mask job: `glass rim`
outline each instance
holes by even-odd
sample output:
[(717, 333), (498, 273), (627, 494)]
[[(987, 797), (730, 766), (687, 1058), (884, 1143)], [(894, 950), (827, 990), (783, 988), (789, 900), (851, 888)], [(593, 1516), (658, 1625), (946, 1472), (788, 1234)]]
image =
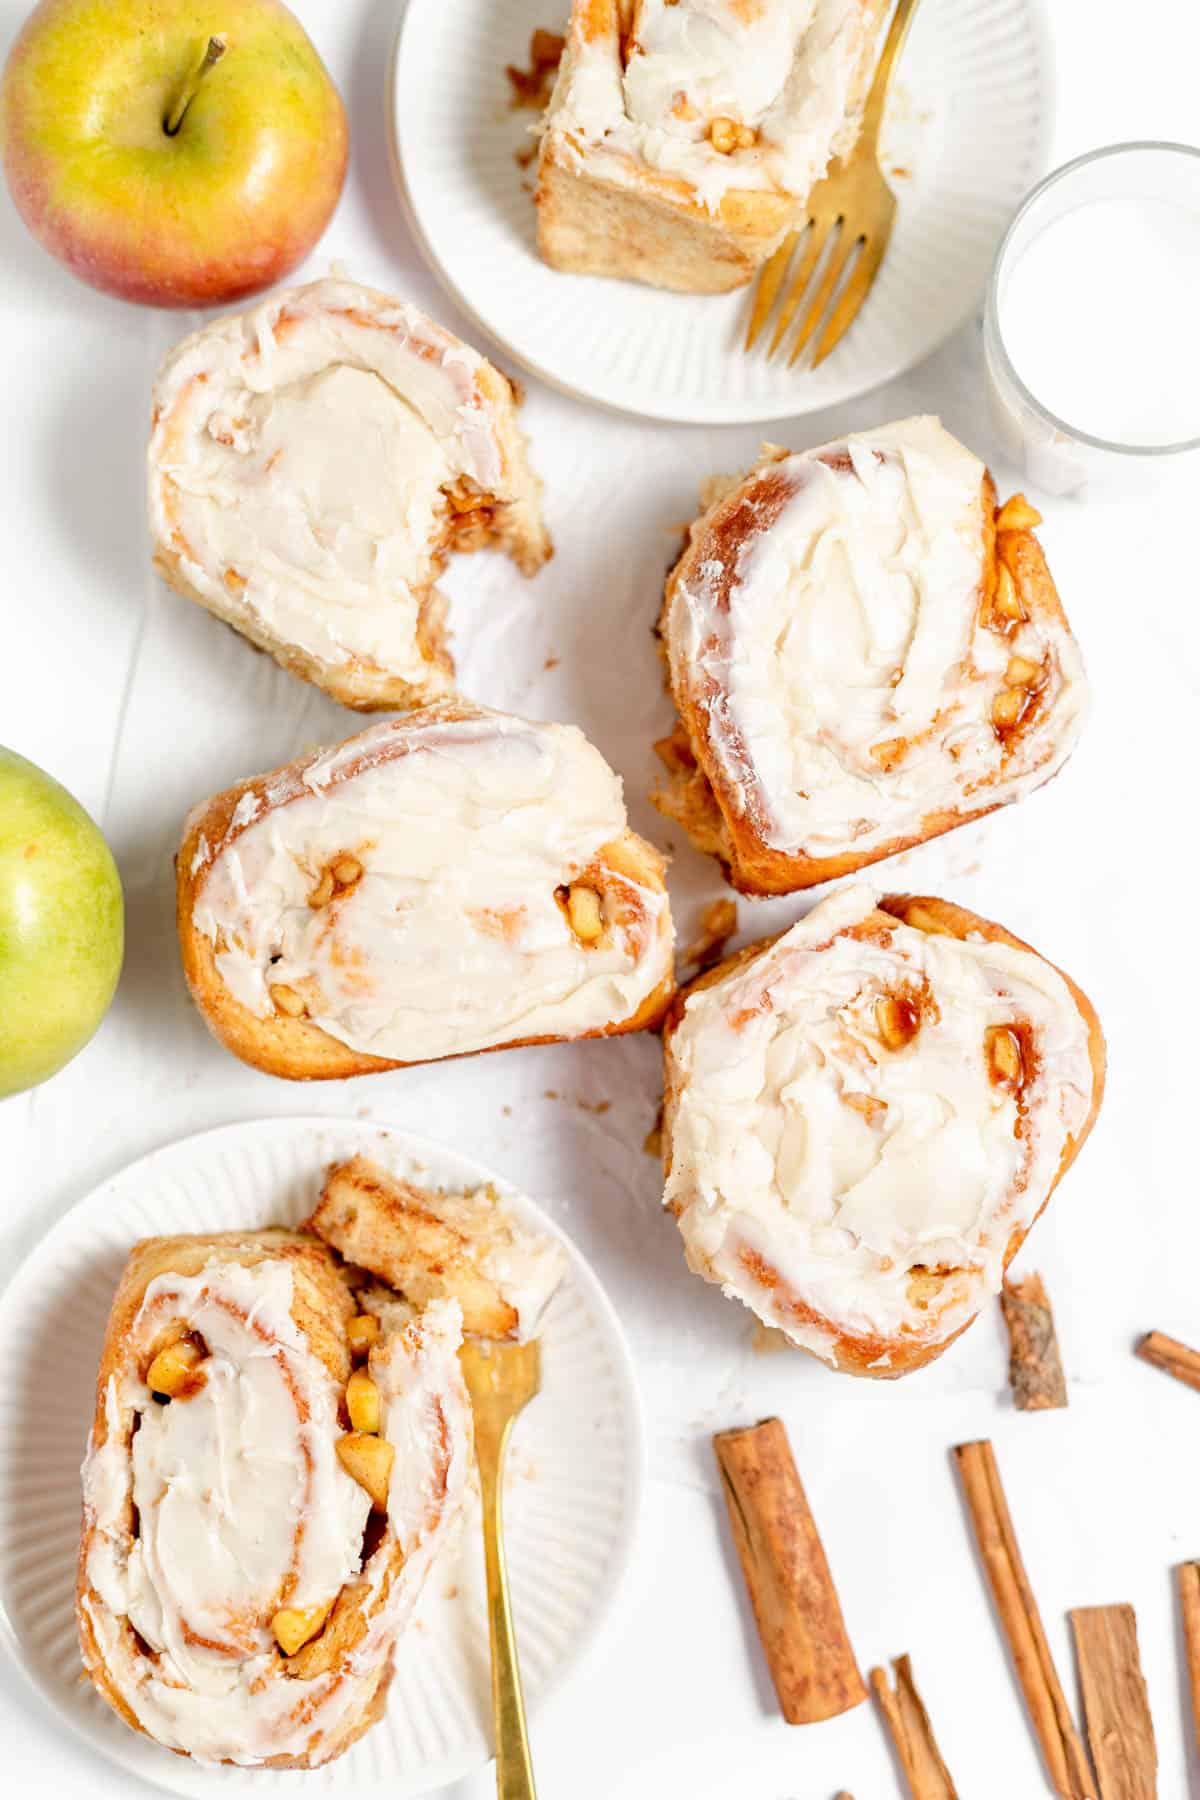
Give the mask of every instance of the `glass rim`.
[(996, 347), (1007, 375), (1033, 411), (1053, 428), (1085, 446), (1123, 456), (1156, 458), (1200, 448), (1200, 435), (1165, 443), (1135, 444), (1090, 434), (1050, 410), (1028, 387), (1014, 366), (1000, 321), (999, 286), (1015, 232), (1051, 189), (1090, 164), (1116, 157), (1145, 152), (1169, 153), (1183, 156), (1200, 163), (1200, 147), (1169, 140), (1131, 140), (1086, 151), (1049, 172), (1023, 197), (998, 246), (987, 288), (987, 315), (991, 322)]

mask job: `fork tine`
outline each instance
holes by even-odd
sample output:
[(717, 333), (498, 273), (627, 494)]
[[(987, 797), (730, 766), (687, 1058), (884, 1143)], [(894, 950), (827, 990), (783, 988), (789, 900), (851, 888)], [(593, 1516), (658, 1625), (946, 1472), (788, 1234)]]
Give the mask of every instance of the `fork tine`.
[(772, 357), (783, 339), (808, 286), (826, 243), (834, 220), (813, 220), (809, 228), (808, 237), (801, 263), (786, 295), (767, 354), (768, 361)]
[(860, 240), (857, 236), (851, 237), (849, 231), (843, 231), (826, 263), (816, 295), (802, 323), (788, 358), (788, 367), (793, 366), (804, 350), (823, 318), (832, 296), (845, 271), (848, 261)]
[(864, 242), (856, 264), (839, 297), (820, 340), (811, 365), (814, 369), (831, 353), (857, 316), (873, 284), (887, 247), (890, 230), (885, 229), (882, 233), (872, 236)]
[(801, 234), (799, 229), (788, 234), (777, 250), (762, 268), (758, 279), (751, 318), (744, 345), (747, 352), (751, 349), (765, 324), (784, 278), (792, 255)]

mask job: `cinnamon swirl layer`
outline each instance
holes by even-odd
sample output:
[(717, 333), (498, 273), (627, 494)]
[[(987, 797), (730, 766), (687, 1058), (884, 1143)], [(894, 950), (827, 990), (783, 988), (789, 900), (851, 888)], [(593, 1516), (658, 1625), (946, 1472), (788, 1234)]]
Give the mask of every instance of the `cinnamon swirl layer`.
[(668, 582), (660, 626), (680, 725), (658, 748), (672, 779), (655, 804), (683, 824), (698, 847), (721, 857), (735, 885), (747, 892), (786, 892), (834, 879), (1022, 797), (1058, 773), (1078, 739), (1087, 706), (1082, 660), (1033, 530), (1039, 515), (1019, 496), (999, 507), (986, 467), (930, 417), (901, 421), (807, 453), (770, 450), (743, 481), (727, 484), (697, 522)]
[(536, 723), (462, 703), (446, 703), (385, 724), (221, 794), (191, 814), (178, 858), (178, 920), (185, 970), (194, 998), (214, 1032), (241, 1057), (270, 1072), (297, 1078), (343, 1076), (525, 1042), (610, 1034), (657, 1022), (672, 989), (672, 927), (660, 856), (627, 828), (620, 781), (577, 729)]
[(539, 253), (562, 270), (621, 276), (683, 291), (720, 292), (744, 283), (785, 234), (830, 159), (853, 144), (881, 6), (878, 0), (773, 0), (768, 6), (740, 0), (574, 0), (562, 63), (543, 125), (537, 195)]
[(1104, 1083), (1104, 1043), (1094, 1009), (1074, 983), (1004, 929), (939, 899), (876, 898), (858, 884), (835, 893), (781, 937), (737, 954), (676, 997), (665, 1034), (664, 1201), (678, 1221), (690, 1266), (804, 1348), (848, 1373), (899, 1376), (933, 1359), (970, 1323), (1014, 1255), (1095, 1121)]
[[(457, 1366), (462, 1315), (443, 1302), (374, 1343), (366, 1370), (351, 1375), (350, 1328), (356, 1305), (336, 1260), (323, 1245), (287, 1231), (150, 1240), (134, 1248), (116, 1296), (100, 1365), (95, 1420), (83, 1470), (84, 1518), (78, 1577), (78, 1619), (85, 1668), (101, 1694), (132, 1727), (200, 1761), (313, 1768), (340, 1754), (380, 1715), (394, 1649), (461, 1503), (470, 1452), (470, 1408)], [(342, 1411), (364, 1382), (375, 1398), (370, 1432), (345, 1431)], [(371, 1493), (346, 1445), (372, 1444), (360, 1466), (386, 1470)]]
[(540, 1320), (565, 1271), (566, 1255), (557, 1240), (524, 1226), (494, 1187), (458, 1193), (430, 1189), (396, 1177), (364, 1155), (332, 1168), (308, 1228), (335, 1248), (348, 1262), (369, 1271), (418, 1306), (449, 1297), (460, 1304), (467, 1333), (527, 1342), (537, 1334)]
[(551, 553), (539, 513), (540, 485), (528, 464), (512, 384), (475, 351), (404, 302), (343, 279), (327, 279), (274, 295), (242, 316), (217, 318), (171, 352), (157, 377), (149, 455), (149, 503), (156, 566), (173, 586), (234, 626), (283, 665), (352, 707), (367, 710), (410, 705), (452, 691), (453, 666), (443, 638), (444, 603), (435, 585), (450, 553), (496, 545), (532, 575)]

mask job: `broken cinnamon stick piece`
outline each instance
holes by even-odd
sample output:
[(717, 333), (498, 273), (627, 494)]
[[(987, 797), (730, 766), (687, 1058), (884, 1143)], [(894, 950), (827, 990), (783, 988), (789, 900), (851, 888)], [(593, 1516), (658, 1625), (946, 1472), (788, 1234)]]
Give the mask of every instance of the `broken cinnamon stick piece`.
[(1144, 1336), (1136, 1347), (1136, 1353), (1143, 1359), (1193, 1388), (1200, 1389), (1200, 1352), (1158, 1331), (1152, 1331)]
[(1068, 1403), (1067, 1389), (1049, 1300), (1040, 1274), (1032, 1273), (1020, 1281), (1004, 1281), (1001, 1304), (1010, 1339), (1009, 1380), (1015, 1406), (1024, 1412), (1065, 1407)]
[(1200, 1751), (1200, 1563), (1188, 1562), (1178, 1566), (1177, 1573), (1192, 1710), (1197, 1746)]
[(1103, 1800), (1157, 1800), (1157, 1755), (1145, 1681), (1141, 1672), (1134, 1607), (1128, 1605), (1110, 1605), (1073, 1609), (1069, 1615), (1074, 1636), (1089, 1742)]
[(991, 1444), (986, 1440), (957, 1446), (955, 1456), (978, 1548), (1053, 1789), (1065, 1800), (1097, 1800), (1096, 1786), (1081, 1738), (1074, 1726), (1047, 1642), (1037, 1606), (1020, 1553)]
[(881, 1666), (871, 1670), (869, 1678), (910, 1791), (911, 1800), (958, 1800), (956, 1788), (938, 1748), (927, 1712), (913, 1680), (910, 1660), (906, 1654), (894, 1660), (895, 1688), (889, 1685), (887, 1673)]
[(781, 1420), (772, 1417), (752, 1427), (717, 1433), (713, 1440), (734, 1540), (781, 1711), (789, 1724), (811, 1723), (836, 1716), (862, 1703), (866, 1692), (845, 1627), (837, 1595)]

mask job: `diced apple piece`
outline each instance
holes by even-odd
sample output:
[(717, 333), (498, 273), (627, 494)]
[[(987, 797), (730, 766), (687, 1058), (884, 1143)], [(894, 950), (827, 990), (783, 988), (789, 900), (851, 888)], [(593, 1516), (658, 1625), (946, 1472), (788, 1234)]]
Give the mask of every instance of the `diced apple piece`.
[(147, 1371), (146, 1382), (152, 1392), (173, 1399), (187, 1398), (200, 1390), (206, 1379), (199, 1367), (204, 1358), (204, 1351), (201, 1345), (191, 1338), (184, 1337), (164, 1348), (153, 1358)]
[(352, 1355), (358, 1357), (367, 1353), (380, 1336), (381, 1326), (379, 1318), (375, 1314), (361, 1313), (352, 1318), (347, 1327), (347, 1342)]
[(285, 1608), (275, 1613), (270, 1626), (284, 1655), (292, 1656), (324, 1627), (334, 1604), (331, 1600), (323, 1605), (305, 1608)]
[(381, 1437), (355, 1431), (340, 1438), (336, 1445), (336, 1452), (347, 1473), (367, 1492), (376, 1510), (386, 1511), (391, 1469), (395, 1454), (393, 1446)]
[(346, 1400), (351, 1423), (356, 1433), (374, 1434), (379, 1432), (381, 1423), (381, 1405), (379, 1389), (370, 1375), (360, 1369), (350, 1376), (346, 1390)]

